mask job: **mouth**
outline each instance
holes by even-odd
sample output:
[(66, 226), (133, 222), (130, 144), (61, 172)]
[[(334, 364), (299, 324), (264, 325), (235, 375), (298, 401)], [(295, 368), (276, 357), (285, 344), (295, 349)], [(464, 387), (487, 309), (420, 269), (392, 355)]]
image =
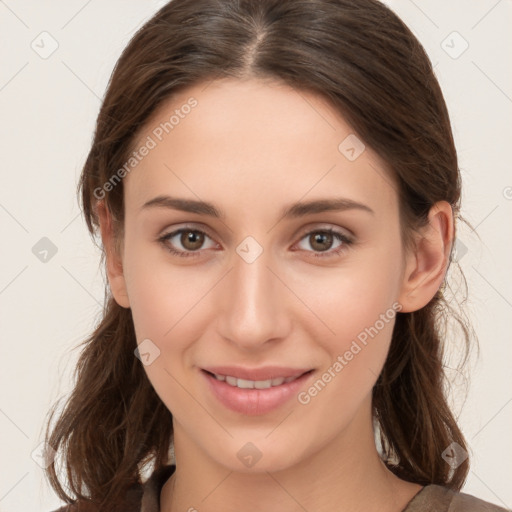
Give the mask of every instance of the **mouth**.
[(247, 415), (261, 415), (280, 407), (297, 394), (310, 378), (315, 369), (295, 369), (279, 367), (268, 367), (256, 370), (251, 370), (232, 367), (216, 367), (207, 369), (201, 369), (201, 374), (205, 377), (210, 391), (222, 405), (233, 411)]
[(312, 371), (310, 370), (299, 375), (287, 377), (282, 376), (264, 380), (253, 380), (238, 378), (234, 376), (214, 373), (204, 370), (204, 371), (212, 376), (219, 381), (224, 382), (233, 387), (237, 387), (243, 389), (267, 389), (273, 387), (281, 386), (282, 384), (291, 382), (299, 378), (303, 375)]

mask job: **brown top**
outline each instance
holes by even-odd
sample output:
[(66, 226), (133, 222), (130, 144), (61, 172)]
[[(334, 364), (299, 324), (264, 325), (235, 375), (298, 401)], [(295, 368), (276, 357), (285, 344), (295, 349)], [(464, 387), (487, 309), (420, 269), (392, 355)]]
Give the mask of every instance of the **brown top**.
[[(453, 491), (446, 487), (435, 485), (427, 485), (417, 493), (402, 512), (509, 512), (511, 511), (464, 493)], [(160, 512), (160, 495), (162, 487), (175, 470), (175, 465), (168, 465), (153, 472), (149, 479), (142, 486), (134, 487), (128, 494), (133, 505), (124, 512)], [(67, 505), (53, 512), (73, 512), (77, 510), (75, 505)]]

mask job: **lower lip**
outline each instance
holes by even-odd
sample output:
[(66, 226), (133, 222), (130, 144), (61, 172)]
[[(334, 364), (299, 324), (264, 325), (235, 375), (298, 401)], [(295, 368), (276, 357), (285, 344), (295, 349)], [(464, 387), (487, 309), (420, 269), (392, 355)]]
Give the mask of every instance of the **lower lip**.
[(223, 381), (220, 381), (210, 374), (201, 369), (201, 374), (205, 377), (211, 390), (216, 397), (224, 406), (233, 411), (252, 416), (265, 414), (281, 406), (297, 394), (311, 376), (313, 372), (309, 372), (290, 382), (265, 389), (244, 389), (232, 386)]

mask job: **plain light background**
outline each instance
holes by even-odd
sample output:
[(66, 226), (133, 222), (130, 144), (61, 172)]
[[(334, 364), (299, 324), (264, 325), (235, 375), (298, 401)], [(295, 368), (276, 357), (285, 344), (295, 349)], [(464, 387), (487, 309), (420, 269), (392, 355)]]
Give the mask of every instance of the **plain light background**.
[[(39, 453), (45, 416), (53, 402), (71, 391), (71, 375), (79, 352), (72, 349), (84, 339), (100, 316), (104, 287), (98, 252), (88, 235), (75, 194), (77, 181), (91, 142), (95, 120), (113, 65), (133, 34), (165, 2), (126, 0), (80, 0), (56, 1), (0, 0), (0, 135), (1, 155), (0, 222), (1, 227), (0, 314), (2, 329), (0, 368), (0, 512), (50, 511), (61, 505), (43, 478)], [(463, 214), (476, 230), (461, 229), (457, 256), (469, 284), (468, 311), (480, 340), (480, 358), (472, 363), (470, 389), (464, 405), (455, 390), (453, 399), (471, 450), (472, 466), (464, 491), (505, 507), (512, 508), (512, 390), (510, 337), (512, 298), (511, 275), (512, 248), (510, 224), (512, 209), (511, 137), (512, 129), (512, 74), (509, 61), (512, 45), (512, 2), (508, 0), (424, 0), (388, 0), (388, 4), (416, 34), (430, 56), (448, 104), (463, 177)], [(53, 248), (42, 262), (37, 243)]]

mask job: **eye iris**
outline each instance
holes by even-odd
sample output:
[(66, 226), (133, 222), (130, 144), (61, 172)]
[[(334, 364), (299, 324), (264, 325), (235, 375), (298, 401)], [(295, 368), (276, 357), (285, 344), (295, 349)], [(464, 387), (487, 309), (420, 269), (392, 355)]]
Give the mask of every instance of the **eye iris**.
[(200, 248), (204, 242), (204, 236), (202, 233), (194, 231), (186, 231), (181, 234), (180, 243), (188, 250), (196, 250)]
[[(332, 244), (333, 238), (332, 234), (328, 233), (316, 233), (310, 236), (311, 245), (315, 250), (324, 251), (329, 249)], [(316, 246), (317, 242), (321, 245), (317, 246)], [(323, 245), (322, 244), (327, 244)]]

